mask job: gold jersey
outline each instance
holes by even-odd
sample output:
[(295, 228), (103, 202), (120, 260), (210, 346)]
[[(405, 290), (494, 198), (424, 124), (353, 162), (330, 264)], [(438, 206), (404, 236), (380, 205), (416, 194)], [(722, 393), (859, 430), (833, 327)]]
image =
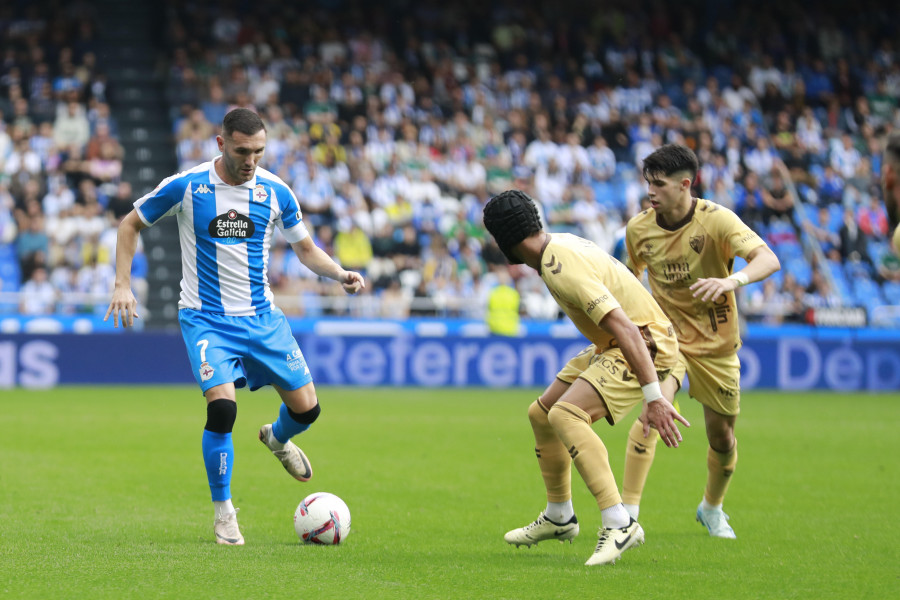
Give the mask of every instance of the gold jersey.
[(690, 286), (700, 278), (724, 278), (731, 274), (735, 256), (746, 258), (749, 253), (766, 243), (730, 210), (708, 200), (694, 199), (691, 209), (683, 221), (670, 227), (659, 223), (655, 210), (648, 209), (631, 218), (626, 227), (626, 244), (630, 266), (639, 278), (644, 269), (648, 271), (650, 287), (654, 297), (673, 323), (681, 351), (696, 356), (724, 356), (737, 351), (741, 345), (735, 294), (731, 292), (721, 295), (715, 303), (694, 298)]
[(624, 265), (592, 242), (570, 234), (553, 234), (542, 252), (540, 274), (552, 296), (584, 336), (595, 345), (598, 353), (619, 345), (617, 341), (599, 325), (604, 316), (616, 308), (622, 308), (631, 321), (641, 330), (657, 369), (673, 367), (677, 358), (678, 344), (671, 323), (659, 306), (643, 286)]
[(892, 240), (894, 248), (898, 256), (900, 256), (900, 226), (895, 228)]

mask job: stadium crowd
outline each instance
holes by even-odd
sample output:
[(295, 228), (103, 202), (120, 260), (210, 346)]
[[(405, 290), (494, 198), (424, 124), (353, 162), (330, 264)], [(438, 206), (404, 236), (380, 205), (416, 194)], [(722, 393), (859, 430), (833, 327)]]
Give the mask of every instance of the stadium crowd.
[[(490, 196), (514, 186), (540, 200), (549, 230), (578, 233), (621, 257), (624, 225), (642, 206), (645, 187), (640, 174), (642, 158), (664, 143), (681, 142), (693, 148), (702, 162), (694, 193), (731, 208), (767, 240), (785, 267), (775, 277), (740, 290), (744, 316), (768, 322), (805, 321), (809, 308), (863, 306), (877, 322), (878, 306), (900, 304), (900, 259), (891, 251), (879, 183), (881, 139), (900, 122), (900, 59), (896, 31), (880, 2), (867, 2), (863, 11), (831, 1), (808, 13), (797, 0), (742, 7), (733, 3), (609, 2), (589, 16), (555, 4), (394, 2), (373, 6), (342, 2), (287, 7), (271, 0), (234, 4), (202, 0), (166, 4), (167, 87), (180, 170), (204, 162), (216, 154), (215, 130), (228, 110), (240, 106), (257, 110), (268, 126), (268, 145), (262, 165), (292, 186), (321, 246), (347, 268), (363, 271), (369, 283), (366, 293), (381, 301), (347, 304), (302, 267), (283, 239), (273, 247), (268, 274), (279, 305), (289, 314), (317, 315), (327, 311), (394, 318), (420, 314), (482, 318), (491, 288), (510, 278), (521, 296), (525, 316), (555, 320), (559, 311), (536, 274), (507, 264), (480, 224), (481, 209)], [(27, 11), (4, 20), (0, 90), (0, 292), (20, 289), (23, 313), (94, 310), (69, 301), (72, 292), (109, 294), (116, 226), (133, 199), (129, 183), (120, 179), (123, 158), (104, 93), (105, 79), (92, 51), (93, 23), (89, 17), (49, 20)], [(138, 260), (135, 280), (146, 286), (146, 260)]]
[[(93, 312), (99, 299), (109, 295), (114, 276), (113, 263), (118, 219), (130, 209), (132, 191), (129, 182), (121, 180), (123, 153), (107, 99), (106, 78), (97, 63), (95, 25), (89, 5), (75, 2), (49, 19), (38, 4), (30, 5), (17, 15), (8, 5), (0, 17), (3, 61), (0, 70), (0, 268), (0, 293), (4, 293), (3, 309), (28, 315)], [(136, 292), (146, 294), (146, 259), (141, 253), (136, 268)], [(13, 292), (18, 292), (19, 302), (10, 301)]]

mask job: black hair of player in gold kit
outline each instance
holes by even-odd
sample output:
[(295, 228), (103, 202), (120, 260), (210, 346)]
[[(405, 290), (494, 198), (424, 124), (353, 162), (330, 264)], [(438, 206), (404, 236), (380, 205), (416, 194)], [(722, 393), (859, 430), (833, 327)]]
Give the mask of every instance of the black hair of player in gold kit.
[(491, 198), (484, 208), (484, 224), (489, 233), (494, 237), (500, 249), (506, 257), (510, 264), (522, 264), (522, 261), (512, 256), (510, 252), (512, 248), (530, 236), (542, 231), (542, 225), (537, 208), (532, 198), (520, 190), (507, 190)]
[(692, 182), (699, 169), (698, 159), (692, 150), (679, 144), (669, 144), (660, 148), (644, 159), (642, 170), (643, 175), (648, 181), (651, 177), (662, 175), (667, 177), (683, 171), (690, 173)]

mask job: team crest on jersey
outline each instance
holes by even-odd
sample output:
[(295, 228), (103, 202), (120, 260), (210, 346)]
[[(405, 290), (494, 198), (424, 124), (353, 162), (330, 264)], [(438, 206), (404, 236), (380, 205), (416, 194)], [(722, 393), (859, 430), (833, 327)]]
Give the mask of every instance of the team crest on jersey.
[(220, 243), (230, 245), (241, 243), (252, 237), (255, 232), (255, 226), (252, 220), (248, 217), (232, 209), (227, 212), (217, 216), (209, 223), (208, 232), (210, 237)]
[(207, 362), (203, 362), (200, 367), (199, 370), (201, 381), (207, 381), (213, 377), (215, 371)]
[(700, 254), (702, 251), (705, 244), (705, 234), (700, 236), (694, 236), (689, 239), (689, 244), (691, 248), (695, 253)]
[(254, 201), (259, 202), (263, 202), (267, 199), (268, 195), (264, 188), (262, 184), (257, 184), (251, 197)]

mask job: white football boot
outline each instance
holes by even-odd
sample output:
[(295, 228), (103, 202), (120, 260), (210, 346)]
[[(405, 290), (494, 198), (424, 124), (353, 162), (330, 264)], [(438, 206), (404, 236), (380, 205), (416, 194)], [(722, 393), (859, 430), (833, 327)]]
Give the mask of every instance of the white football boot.
[(574, 515), (568, 522), (561, 524), (553, 522), (542, 512), (536, 520), (527, 526), (509, 531), (504, 536), (505, 541), (518, 547), (523, 544), (528, 547), (541, 541), (554, 539), (561, 542), (567, 540), (571, 543), (580, 531), (577, 519)]
[(259, 432), (259, 440), (270, 449), (270, 450), (280, 461), (289, 474), (296, 479), (302, 482), (308, 481), (312, 476), (312, 468), (305, 454), (293, 442), (289, 441), (285, 443), (283, 448), (279, 449), (273, 444), (278, 442), (274, 438), (271, 424), (267, 424), (262, 426)]
[(605, 564), (613, 564), (625, 550), (637, 545), (643, 544), (645, 539), (644, 531), (637, 521), (632, 518), (628, 526), (621, 528), (600, 528), (599, 533), (599, 539), (595, 550), (591, 557), (586, 561), (585, 565), (589, 566)]
[(712, 537), (732, 539), (736, 539), (736, 534), (728, 522), (729, 516), (724, 513), (722, 509), (703, 509), (702, 504), (697, 507), (696, 520), (706, 527)]
[(234, 545), (244, 545), (244, 539), (239, 529), (236, 516), (238, 509), (219, 518), (215, 519), (214, 526), (217, 544)]

